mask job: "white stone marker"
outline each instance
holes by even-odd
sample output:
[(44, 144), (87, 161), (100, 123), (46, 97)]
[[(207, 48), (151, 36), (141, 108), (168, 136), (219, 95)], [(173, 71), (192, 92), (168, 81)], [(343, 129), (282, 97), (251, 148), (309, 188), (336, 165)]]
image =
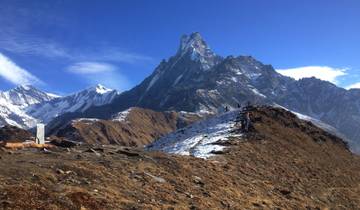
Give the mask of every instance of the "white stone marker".
[(45, 125), (43, 124), (37, 124), (37, 128), (36, 143), (39, 144), (45, 144)]

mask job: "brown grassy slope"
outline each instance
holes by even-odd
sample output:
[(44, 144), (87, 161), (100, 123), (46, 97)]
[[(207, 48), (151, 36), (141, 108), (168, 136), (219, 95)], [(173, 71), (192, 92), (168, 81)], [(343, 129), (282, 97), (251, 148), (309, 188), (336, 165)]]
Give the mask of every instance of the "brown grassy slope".
[(5, 126), (0, 128), (0, 141), (15, 142), (24, 142), (22, 141), (33, 139), (33, 134), (30, 132), (14, 126), (7, 125)]
[(96, 152), (85, 152), (89, 149), (83, 146), (74, 149), (69, 152), (57, 150), (49, 154), (41, 152), (27, 151), (18, 151), (14, 153), (0, 152), (0, 208), (19, 209), (190, 209), (360, 209), (360, 159), (348, 151), (342, 141), (305, 122), (296, 119), (294, 115), (283, 110), (263, 107), (256, 109), (253, 113), (255, 120), (255, 130), (242, 139), (233, 139), (227, 142), (228, 148), (227, 152), (210, 160), (205, 160), (189, 157), (145, 152), (113, 146), (94, 148)]
[(132, 108), (125, 121), (122, 122), (109, 120), (90, 121), (84, 120), (73, 122), (64, 128), (58, 131), (56, 135), (61, 137), (65, 137), (71, 140), (84, 142), (91, 144), (116, 144), (124, 146), (131, 146), (133, 147), (142, 146), (150, 143), (154, 140), (179, 128), (180, 128), (200, 119), (199, 115), (191, 114), (181, 115), (180, 113), (174, 112), (158, 112), (147, 109), (139, 108)]

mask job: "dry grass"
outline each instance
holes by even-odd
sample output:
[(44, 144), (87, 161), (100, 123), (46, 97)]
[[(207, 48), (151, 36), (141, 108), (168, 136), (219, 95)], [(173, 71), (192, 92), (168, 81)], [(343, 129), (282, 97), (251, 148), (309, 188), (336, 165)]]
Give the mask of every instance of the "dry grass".
[(246, 139), (232, 139), (227, 153), (209, 160), (147, 152), (115, 146), (108, 146), (101, 148), (92, 148), (98, 153), (90, 152), (86, 146), (77, 147), (68, 151), (55, 148), (50, 154), (32, 149), (10, 152), (0, 150), (0, 208), (7, 209), (176, 209), (360, 209), (360, 158), (350, 153), (341, 140), (324, 132), (310, 124), (298, 120), (289, 113), (278, 109), (260, 108), (253, 112), (256, 118), (255, 129)]

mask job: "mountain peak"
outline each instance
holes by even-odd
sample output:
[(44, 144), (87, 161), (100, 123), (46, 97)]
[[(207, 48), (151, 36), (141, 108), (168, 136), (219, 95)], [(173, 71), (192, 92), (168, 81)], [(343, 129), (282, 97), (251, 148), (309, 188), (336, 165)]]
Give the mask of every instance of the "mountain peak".
[(87, 89), (86, 90), (86, 91), (91, 92), (96, 92), (98, 94), (105, 94), (109, 92), (112, 92), (113, 90), (114, 89), (110, 89), (100, 84), (96, 84), (98, 85), (91, 87)]
[(34, 86), (27, 84), (25, 85), (20, 85), (13, 89), (16, 90), (23, 90), (27, 91), (35, 89), (33, 90), (37, 90)]
[(96, 92), (100, 94), (102, 94), (113, 91), (112, 89), (107, 88), (104, 86), (100, 84), (96, 84), (98, 85), (95, 87)]
[(180, 44), (180, 49), (181, 51), (185, 51), (191, 48), (208, 48), (208, 47), (206, 43), (203, 39), (200, 33), (196, 32), (189, 35), (184, 35), (181, 37)]
[(186, 56), (190, 57), (191, 60), (195, 61), (199, 61), (202, 65), (203, 69), (207, 70), (217, 63), (217, 62), (222, 59), (214, 53), (207, 44), (202, 37), (199, 32), (195, 32), (189, 35), (183, 35), (181, 38), (180, 42), (180, 46), (176, 55), (182, 57)]
[(204, 56), (207, 57), (211, 56), (215, 56), (215, 55), (211, 50), (200, 34), (201, 33), (196, 32), (189, 35), (183, 35), (181, 38), (179, 51), (178, 52), (182, 55), (190, 52), (192, 57)]

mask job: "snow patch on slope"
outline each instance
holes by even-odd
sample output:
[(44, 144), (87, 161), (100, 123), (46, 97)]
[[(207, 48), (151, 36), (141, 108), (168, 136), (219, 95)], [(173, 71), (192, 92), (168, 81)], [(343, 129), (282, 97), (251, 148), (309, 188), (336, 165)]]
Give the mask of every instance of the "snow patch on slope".
[(346, 137), (335, 128), (332, 126), (320, 120), (313, 117), (296, 112), (288, 109), (282, 106), (276, 104), (275, 106), (286, 110), (291, 112), (296, 115), (299, 119), (313, 123), (313, 124), (322, 129), (345, 140), (348, 141), (349, 141)]
[(229, 137), (238, 137), (242, 134), (236, 134), (232, 133), (236, 117), (239, 111), (235, 110), (197, 123), (195, 123), (185, 128), (181, 129), (155, 141), (152, 145), (148, 146), (148, 150), (158, 150), (163, 151), (169, 153), (183, 155), (189, 155), (201, 158), (208, 158), (215, 155), (211, 153), (215, 151), (220, 151), (224, 149), (224, 146), (217, 145), (213, 144), (220, 140), (224, 140), (225, 141), (229, 139)]
[(80, 118), (73, 120), (72, 123), (82, 122), (82, 123), (90, 125), (96, 122), (100, 121), (100, 119), (94, 118)]
[(112, 121), (114, 121), (125, 122), (127, 117), (131, 111), (133, 109), (131, 108), (130, 108), (126, 110), (118, 113), (116, 114), (112, 117)]
[(292, 111), (291, 112), (295, 114), (299, 119), (311, 122), (317, 126), (329, 132), (339, 136), (339, 137), (344, 138), (344, 136), (337, 131), (337, 129), (323, 122), (322, 121), (303, 114)]

